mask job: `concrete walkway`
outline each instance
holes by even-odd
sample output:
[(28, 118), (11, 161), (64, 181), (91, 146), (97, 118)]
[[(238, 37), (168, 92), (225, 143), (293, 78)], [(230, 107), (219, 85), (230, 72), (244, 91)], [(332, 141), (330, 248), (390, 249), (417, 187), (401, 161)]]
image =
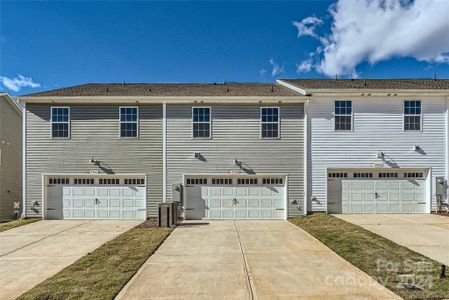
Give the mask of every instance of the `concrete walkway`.
[(106, 242), (140, 223), (142, 221), (97, 221), (79, 220), (73, 221), (65, 220), (63, 221), (41, 221), (19, 227), (0, 233), (0, 299), (13, 299), (35, 286)]
[(121, 292), (116, 299), (283, 299), (287, 298), (302, 299), (399, 299), (395, 295), (330, 250), (303, 230), (285, 221), (211, 221), (186, 223), (175, 230), (153, 256), (149, 258), (139, 271)]
[(360, 214), (356, 215), (344, 214), (335, 216), (346, 221), (362, 227), (394, 242), (409, 248), (445, 265), (449, 266), (449, 217), (427, 214)]

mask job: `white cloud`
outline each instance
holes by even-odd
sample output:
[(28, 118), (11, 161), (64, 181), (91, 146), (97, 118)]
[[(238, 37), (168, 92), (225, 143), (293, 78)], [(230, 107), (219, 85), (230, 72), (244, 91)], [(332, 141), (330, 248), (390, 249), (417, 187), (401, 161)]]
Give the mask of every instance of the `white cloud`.
[(272, 67), (271, 77), (272, 76), (276, 76), (282, 73), (284, 73), (284, 66), (282, 65), (280, 65), (274, 61), (275, 60), (271, 58), (269, 61), (269, 62)]
[(331, 6), (329, 11), (332, 17), (331, 31), (329, 35), (320, 37), (314, 35), (322, 43), (315, 52), (314, 69), (329, 76), (357, 74), (356, 68), (360, 63), (367, 61), (372, 64), (390, 59), (394, 57), (411, 57), (417, 60), (432, 63), (449, 63), (449, 1), (443, 0), (416, 0), (407, 2), (400, 0), (339, 0), (336, 4)]
[(21, 88), (25, 87), (29, 87), (36, 88), (42, 86), (38, 83), (33, 82), (32, 78), (30, 77), (26, 77), (19, 74), (17, 78), (11, 78), (0, 76), (0, 82), (7, 88), (15, 92), (17, 92), (21, 90)]
[(313, 63), (312, 60), (308, 59), (301, 62), (296, 65), (297, 69), (297, 73), (306, 73), (311, 71), (313, 67)]
[(297, 28), (298, 32), (298, 38), (302, 36), (309, 36), (317, 38), (319, 38), (317, 34), (315, 33), (316, 27), (322, 24), (323, 22), (322, 20), (314, 16), (310, 16), (300, 21), (293, 21), (292, 24)]
[(267, 72), (268, 71), (264, 68), (262, 68), (259, 72), (261, 77), (264, 76), (265, 76), (265, 75)]

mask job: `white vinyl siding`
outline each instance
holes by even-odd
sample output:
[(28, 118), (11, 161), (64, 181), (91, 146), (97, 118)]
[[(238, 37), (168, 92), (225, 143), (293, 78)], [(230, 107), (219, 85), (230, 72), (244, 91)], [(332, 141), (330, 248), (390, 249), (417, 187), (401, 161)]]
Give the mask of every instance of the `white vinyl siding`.
[[(431, 168), (432, 183), (432, 191), (435, 187), (435, 177), (445, 176), (445, 163), (447, 152), (445, 142), (446, 136), (445, 103), (444, 98), (427, 98), (422, 100), (422, 130), (413, 134), (404, 134), (403, 125), (403, 99), (388, 97), (376, 97), (370, 96), (351, 99), (357, 110), (353, 110), (353, 125), (354, 131), (350, 134), (335, 134), (333, 117), (334, 113), (334, 100), (330, 97), (316, 97), (309, 102), (308, 109), (308, 139), (310, 152), (308, 160), (310, 178), (309, 183), (309, 204), (314, 211), (326, 211), (326, 180), (327, 168), (372, 168), (378, 163), (383, 164), (385, 168)], [(385, 163), (376, 157), (380, 150), (385, 154)], [(421, 148), (422, 152), (414, 151), (415, 144)], [(432, 194), (432, 203), (435, 204), (435, 196)]]

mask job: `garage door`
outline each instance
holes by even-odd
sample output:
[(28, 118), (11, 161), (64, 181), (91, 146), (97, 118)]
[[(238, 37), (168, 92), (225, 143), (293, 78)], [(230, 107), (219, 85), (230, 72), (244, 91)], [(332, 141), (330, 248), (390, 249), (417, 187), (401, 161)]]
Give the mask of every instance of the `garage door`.
[(328, 211), (331, 213), (426, 213), (426, 173), (425, 171), (377, 172), (364, 170), (353, 172), (328, 172)]
[(185, 203), (186, 219), (285, 219), (285, 200), (284, 196), (285, 190), (283, 178), (276, 177), (264, 178), (186, 178), (186, 199)]
[(146, 190), (145, 183), (143, 178), (67, 178), (53, 178), (48, 178), (47, 190), (46, 213), (46, 219), (146, 219), (146, 214), (145, 196)]

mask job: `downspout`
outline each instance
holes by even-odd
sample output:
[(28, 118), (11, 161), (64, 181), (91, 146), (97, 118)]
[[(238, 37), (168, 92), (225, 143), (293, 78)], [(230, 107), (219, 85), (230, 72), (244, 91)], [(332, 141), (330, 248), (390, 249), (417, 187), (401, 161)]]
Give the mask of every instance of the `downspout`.
[(303, 209), (304, 215), (307, 215), (308, 209), (309, 190), (308, 187), (309, 178), (308, 169), (308, 150), (309, 146), (308, 129), (308, 107), (309, 99), (306, 99), (304, 106), (304, 151), (303, 149), (304, 157), (304, 204)]
[(22, 116), (22, 212), (21, 219), (25, 219), (26, 217), (26, 204), (27, 178), (26, 157), (26, 123), (27, 110), (26, 103), (22, 103), (24, 104)]
[[(446, 96), (446, 174), (445, 178), (446, 182), (446, 186), (449, 184), (449, 96)], [(446, 187), (446, 203), (448, 203), (449, 205), (449, 189)]]
[(163, 202), (167, 202), (167, 127), (166, 108), (166, 104), (164, 101), (163, 106), (163, 134), (163, 198)]

